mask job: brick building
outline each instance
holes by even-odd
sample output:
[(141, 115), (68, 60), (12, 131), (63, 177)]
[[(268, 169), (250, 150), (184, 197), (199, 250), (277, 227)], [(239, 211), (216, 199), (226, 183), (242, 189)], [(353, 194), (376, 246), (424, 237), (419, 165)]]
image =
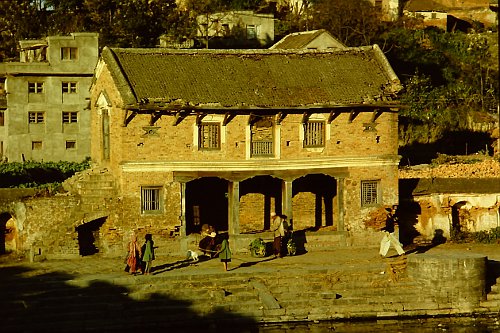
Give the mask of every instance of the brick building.
[(372, 210), (398, 202), (397, 105), (395, 99), (400, 87), (399, 81), (377, 45), (336, 51), (234, 50), (185, 50), (104, 48), (91, 88), (92, 122), (91, 155), (96, 168), (107, 171), (115, 180), (119, 202), (106, 218), (102, 228), (119, 234), (130, 230), (163, 235), (168, 230), (178, 230), (181, 239), (186, 240), (199, 232), (202, 224), (209, 223), (219, 231), (228, 231), (236, 239), (268, 230), (270, 211), (286, 214), (297, 231), (325, 227), (332, 231), (353, 233), (364, 229), (363, 220)]
[(63, 160), (80, 162), (90, 155), (90, 112), (88, 108), (89, 88), (98, 58), (98, 33), (73, 33), (68, 36), (50, 36), (41, 40), (20, 40), (20, 62), (9, 62), (0, 64), (0, 157), (11, 162), (30, 160), (58, 161)]

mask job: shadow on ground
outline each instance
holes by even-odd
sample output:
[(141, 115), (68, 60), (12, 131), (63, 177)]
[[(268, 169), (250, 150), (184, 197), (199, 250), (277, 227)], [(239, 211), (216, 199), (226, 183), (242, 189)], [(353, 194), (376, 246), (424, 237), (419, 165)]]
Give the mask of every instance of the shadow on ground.
[[(146, 300), (137, 300), (129, 297), (130, 290), (125, 287), (111, 284), (101, 280), (90, 280), (87, 285), (81, 287), (70, 281), (76, 277), (66, 273), (54, 272), (37, 275), (35, 271), (25, 266), (18, 265), (0, 268), (0, 310), (2, 314), (2, 330), (6, 332), (79, 332), (84, 331), (107, 332), (125, 332), (141, 330), (165, 330), (179, 332), (201, 331), (208, 332), (220, 332), (230, 327), (232, 332), (258, 332), (257, 323), (252, 319), (218, 309), (208, 314), (196, 313), (192, 308), (192, 304), (185, 300), (170, 298), (162, 294), (151, 294)], [(141, 280), (131, 277), (131, 284)], [(148, 282), (144, 282), (146, 288)]]

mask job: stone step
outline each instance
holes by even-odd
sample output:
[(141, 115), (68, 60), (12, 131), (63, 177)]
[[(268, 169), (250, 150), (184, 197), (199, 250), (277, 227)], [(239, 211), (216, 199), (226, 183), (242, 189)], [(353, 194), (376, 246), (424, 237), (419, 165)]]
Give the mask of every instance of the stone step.
[(500, 300), (489, 300), (488, 298), (488, 300), (480, 302), (480, 306), (486, 308), (496, 311), (500, 311)]
[(113, 197), (116, 195), (116, 191), (114, 188), (104, 187), (101, 187), (97, 188), (83, 188), (79, 190), (79, 193), (82, 197), (87, 198), (91, 198), (95, 197), (98, 198)]
[(495, 292), (495, 293), (490, 292), (490, 293), (487, 294), (487, 300), (500, 300), (500, 294)]

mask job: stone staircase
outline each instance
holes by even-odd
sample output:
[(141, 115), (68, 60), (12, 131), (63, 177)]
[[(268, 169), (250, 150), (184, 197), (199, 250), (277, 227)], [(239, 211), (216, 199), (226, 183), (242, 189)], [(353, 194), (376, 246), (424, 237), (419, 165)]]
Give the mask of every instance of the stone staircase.
[(491, 311), (500, 311), (500, 278), (499, 276), (496, 280), (496, 284), (492, 285), (491, 287), (491, 291), (486, 295), (486, 299), (485, 301), (481, 301), (481, 306)]
[[(209, 266), (206, 270), (165, 270), (161, 274), (133, 276), (121, 273), (70, 274), (53, 270), (37, 276), (21, 265), (3, 268), (0, 277), (0, 310), (3, 314), (2, 329), (8, 331), (38, 332), (43, 331), (65, 332), (78, 331), (127, 331), (140, 328), (159, 329), (178, 329), (182, 331), (184, 327), (215, 328), (227, 327), (236, 332), (236, 327), (244, 327), (244, 331), (248, 332), (264, 323), (346, 319), (380, 319), (461, 314), (457, 310), (435, 298), (419, 285), (405, 276), (403, 271), (393, 272), (400, 259), (388, 260), (387, 268), (381, 271), (381, 263), (371, 263), (350, 268), (345, 266), (338, 270), (333, 267), (308, 267), (299, 266), (279, 269), (255, 267), (252, 271), (238, 271), (222, 272)], [(484, 313), (487, 305), (490, 312), (498, 311), (498, 278), (497, 285), (493, 286), (487, 300), (482, 305)]]
[(116, 188), (113, 176), (107, 169), (91, 169), (76, 174), (71, 178), (67, 180), (62, 184), (67, 191), (80, 196), (79, 204), (75, 212), (75, 219), (87, 222), (108, 215), (109, 206), (116, 196)]

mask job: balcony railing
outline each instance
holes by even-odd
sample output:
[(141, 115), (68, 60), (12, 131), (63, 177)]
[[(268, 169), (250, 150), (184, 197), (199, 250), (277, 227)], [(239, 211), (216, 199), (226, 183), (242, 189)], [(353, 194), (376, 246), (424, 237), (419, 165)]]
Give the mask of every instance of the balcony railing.
[(252, 141), (251, 146), (251, 156), (254, 157), (270, 157), (274, 156), (273, 145), (273, 141)]

